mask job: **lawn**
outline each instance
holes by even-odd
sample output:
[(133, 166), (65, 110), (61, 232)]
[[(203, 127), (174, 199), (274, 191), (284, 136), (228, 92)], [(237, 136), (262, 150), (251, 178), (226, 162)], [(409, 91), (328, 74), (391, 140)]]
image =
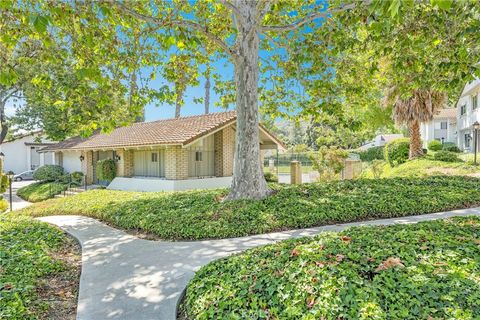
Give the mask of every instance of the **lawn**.
[[(284, 174), (288, 173), (289, 174), (291, 173), (291, 169), (290, 166), (278, 166), (278, 173), (280, 174)], [(306, 166), (308, 165), (300, 167), (302, 168), (302, 173), (309, 173), (313, 171), (312, 166)], [(271, 172), (275, 174), (277, 173), (277, 167), (275, 167), (273, 171), (270, 171), (269, 167), (267, 166), (268, 167), (264, 167), (264, 172)]]
[(69, 197), (44, 201), (23, 209), (21, 213), (33, 216), (58, 215), (84, 215), (99, 219), (119, 228), (128, 230), (146, 232), (159, 238), (175, 240), (186, 239), (190, 240), (216, 238), (225, 238), (346, 222), (421, 214), (476, 206), (480, 206), (480, 179), (463, 177), (429, 177), (427, 178), (396, 178), (392, 179), (335, 181), (326, 183), (317, 183), (298, 185), (271, 185), (275, 192), (272, 196), (260, 201), (222, 201), (223, 197), (229, 193), (227, 189), (190, 191), (171, 193), (157, 193), (102, 190), (93, 190)]
[(181, 318), (196, 319), (480, 319), (480, 217), (464, 217), (445, 220), (384, 227), (362, 227), (349, 229), (343, 232), (323, 234), (315, 237), (284, 241), (276, 244), (249, 250), (243, 253), (213, 262), (200, 269), (188, 285)]
[(15, 216), (11, 214), (0, 215), (0, 319), (75, 319), (78, 285), (80, 270), (80, 249), (77, 243), (58, 229), (47, 224), (27, 217)]
[(51, 198), (55, 195), (61, 193), (66, 187), (66, 185), (61, 183), (55, 182), (36, 182), (29, 185), (23, 187), (17, 190), (17, 195), (23, 199), (30, 202), (36, 202), (43, 201), (47, 199)]

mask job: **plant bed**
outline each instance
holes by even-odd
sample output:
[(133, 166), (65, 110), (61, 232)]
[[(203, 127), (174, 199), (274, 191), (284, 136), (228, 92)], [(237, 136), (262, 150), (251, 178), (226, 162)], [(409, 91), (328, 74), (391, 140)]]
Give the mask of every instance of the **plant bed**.
[(338, 181), (297, 185), (286, 185), (270, 184), (276, 193), (261, 201), (246, 200), (232, 201), (222, 201), (228, 193), (228, 189), (190, 191), (169, 193), (161, 192), (136, 192), (105, 190), (93, 190), (65, 198), (48, 200), (23, 209), (21, 213), (33, 216), (62, 215), (82, 215), (96, 218), (121, 229), (139, 231), (153, 234), (162, 239), (176, 240), (185, 239), (192, 240), (218, 238), (228, 238), (284, 230), (304, 228), (323, 225), (382, 218), (398, 217), (451, 210), (476, 206), (480, 206), (480, 179), (464, 177), (445, 177), (395, 178), (391, 179)]
[(36, 202), (43, 201), (47, 199), (51, 198), (57, 194), (59, 194), (66, 189), (66, 185), (61, 183), (55, 182), (36, 182), (18, 189), (17, 191), (17, 195), (24, 200), (31, 202)]
[(81, 252), (80, 247), (76, 241), (65, 234), (57, 228), (30, 218), (9, 214), (0, 216), (0, 319), (75, 319), (77, 303), (78, 286), (80, 274)]
[(181, 319), (419, 319), (480, 319), (480, 217), (463, 217), (408, 225), (351, 228), (339, 233), (327, 233), (311, 238), (304, 238), (284, 241), (276, 244), (249, 250), (243, 253), (212, 262), (199, 270), (188, 285), (180, 314)]

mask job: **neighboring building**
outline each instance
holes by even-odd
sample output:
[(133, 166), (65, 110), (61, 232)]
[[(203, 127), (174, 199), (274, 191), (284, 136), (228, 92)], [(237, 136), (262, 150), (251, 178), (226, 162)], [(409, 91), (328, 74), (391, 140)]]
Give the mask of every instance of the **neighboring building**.
[(421, 127), (420, 129), (422, 141), (425, 148), (427, 147), (429, 142), (435, 140), (439, 141), (443, 143), (447, 142), (456, 143), (457, 141), (457, 110), (454, 108), (446, 108), (442, 109), (434, 115), (431, 121), (421, 123)]
[[(456, 106), (457, 126), (458, 135), (457, 138), (457, 144), (460, 149), (466, 151), (473, 151), (473, 133), (472, 124), (477, 121), (480, 122), (479, 105), (480, 79), (478, 79), (465, 86), (459, 99)], [(480, 146), (480, 141), (477, 141), (477, 145)]]
[(366, 150), (373, 147), (383, 146), (387, 143), (391, 141), (399, 138), (403, 138), (403, 134), (381, 134), (376, 136), (373, 140), (361, 146), (359, 149), (364, 150)]
[[(99, 160), (109, 158), (117, 161), (117, 177), (110, 183), (109, 188), (113, 189), (147, 191), (166, 191), (223, 187), (229, 186), (232, 180), (235, 144), (236, 112), (221, 112), (212, 114), (149, 122), (135, 123), (127, 127), (119, 127), (109, 134), (97, 133), (88, 138), (71, 138), (57, 144), (46, 147), (42, 151), (55, 152), (56, 163), (63, 166), (67, 172), (81, 171), (86, 175), (88, 184), (97, 183), (95, 163)], [(260, 150), (285, 149), (284, 144), (260, 125)]]
[(17, 136), (10, 140), (3, 142), (0, 146), (0, 150), (4, 155), (4, 167), (3, 169), (5, 172), (12, 171), (17, 174), (29, 170), (34, 170), (40, 166), (47, 164), (54, 164), (54, 154), (51, 152), (38, 152), (42, 148), (50, 145), (53, 143), (47, 139), (39, 132), (34, 132)]

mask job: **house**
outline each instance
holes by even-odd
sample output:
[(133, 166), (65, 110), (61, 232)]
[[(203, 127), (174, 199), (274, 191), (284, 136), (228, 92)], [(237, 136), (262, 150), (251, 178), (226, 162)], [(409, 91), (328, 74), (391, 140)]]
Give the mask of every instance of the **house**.
[(454, 108), (446, 108), (440, 110), (433, 116), (432, 120), (426, 122), (422, 122), (420, 128), (421, 138), (423, 142), (424, 148), (427, 148), (429, 142), (433, 140), (439, 141), (443, 143), (448, 142), (453, 143), (457, 143), (457, 110)]
[(30, 170), (34, 170), (40, 166), (47, 164), (54, 164), (54, 152), (39, 152), (41, 148), (46, 147), (52, 144), (52, 141), (48, 140), (42, 133), (40, 130), (35, 132), (27, 133), (15, 136), (13, 139), (5, 141), (0, 145), (0, 150), (4, 155), (4, 166), (3, 170), (6, 172), (11, 171), (17, 174)]
[[(458, 134), (457, 137), (457, 145), (462, 150), (471, 152), (474, 150), (473, 143), (474, 132), (472, 126), (476, 121), (480, 122), (480, 116), (478, 108), (479, 106), (480, 79), (476, 79), (465, 86), (456, 105), (457, 127)], [(479, 147), (480, 145), (480, 141), (476, 140)]]
[[(80, 171), (84, 173), (88, 184), (98, 183), (95, 165), (98, 160), (110, 158), (117, 162), (117, 176), (107, 187), (111, 189), (146, 191), (167, 191), (224, 187), (230, 186), (233, 173), (235, 142), (236, 112), (221, 112), (212, 114), (138, 123), (116, 129), (109, 134), (97, 133), (87, 138), (75, 137), (47, 147), (42, 151), (55, 153), (55, 162), (69, 172)], [(263, 126), (259, 126), (260, 150), (285, 149), (284, 144), (273, 135)]]
[(399, 138), (403, 138), (403, 134), (381, 134), (376, 136), (373, 140), (363, 145), (358, 149), (362, 150), (366, 150), (369, 149), (373, 147), (383, 146), (387, 143), (391, 141)]

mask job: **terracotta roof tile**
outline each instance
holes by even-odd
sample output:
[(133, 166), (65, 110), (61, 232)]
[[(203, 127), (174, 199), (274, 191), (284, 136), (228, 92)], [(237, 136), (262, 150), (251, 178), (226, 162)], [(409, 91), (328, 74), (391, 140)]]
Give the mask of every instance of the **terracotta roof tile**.
[(68, 139), (54, 145), (43, 148), (44, 151), (69, 149), (73, 150), (86, 149), (110, 148), (132, 146), (163, 145), (176, 144), (181, 145), (185, 145), (196, 139), (236, 120), (236, 111), (222, 112), (205, 115), (193, 116), (149, 122), (135, 123), (129, 126), (116, 128), (110, 134), (100, 133), (96, 133), (87, 138), (76, 137)]

